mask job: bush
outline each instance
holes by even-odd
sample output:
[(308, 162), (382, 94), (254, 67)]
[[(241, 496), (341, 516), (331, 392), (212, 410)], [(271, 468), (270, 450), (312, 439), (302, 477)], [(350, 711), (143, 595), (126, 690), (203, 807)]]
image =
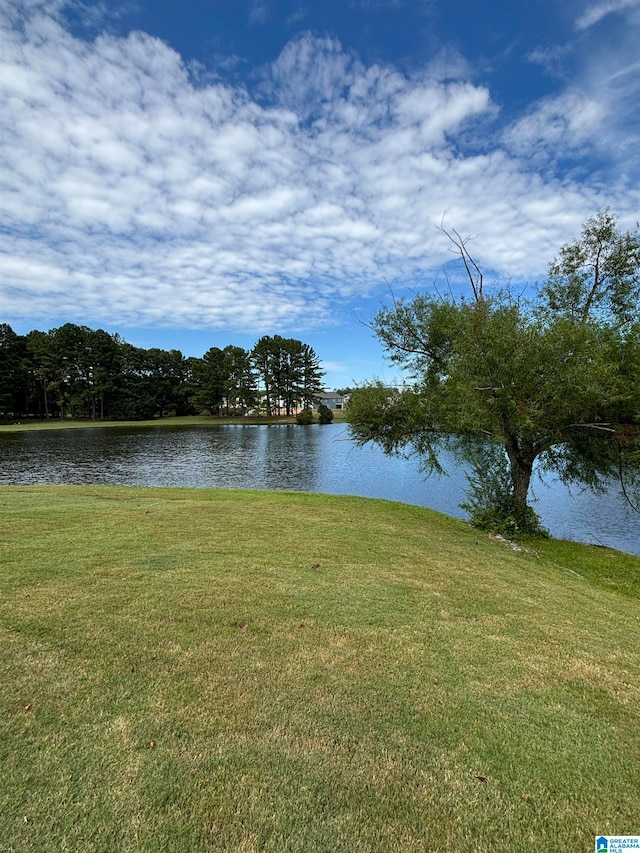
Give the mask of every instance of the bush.
[(331, 409), (324, 404), (320, 404), (318, 408), (319, 422), (321, 424), (330, 424), (333, 420), (333, 413)]
[(314, 423), (314, 418), (313, 413), (311, 409), (305, 409), (296, 416), (296, 423), (300, 425), (309, 425)]

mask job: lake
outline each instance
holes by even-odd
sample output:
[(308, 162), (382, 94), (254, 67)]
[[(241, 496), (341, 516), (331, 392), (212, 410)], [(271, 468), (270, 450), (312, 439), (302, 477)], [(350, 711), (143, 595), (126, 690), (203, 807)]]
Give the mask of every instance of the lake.
[[(386, 457), (376, 446), (358, 447), (352, 442), (344, 424), (302, 427), (293, 425), (210, 425), (194, 427), (149, 427), (97, 428), (0, 433), (0, 484), (107, 484), (206, 488), (275, 489), (355, 495), (387, 499), (428, 507), (464, 519), (465, 515), (460, 508), (466, 486), (465, 472), (450, 460), (444, 459), (450, 476), (424, 479), (418, 470), (417, 461)], [(552, 536), (618, 548), (640, 556), (640, 519), (617, 494), (596, 495), (569, 490), (557, 481), (544, 484), (538, 479), (532, 488), (532, 502)]]

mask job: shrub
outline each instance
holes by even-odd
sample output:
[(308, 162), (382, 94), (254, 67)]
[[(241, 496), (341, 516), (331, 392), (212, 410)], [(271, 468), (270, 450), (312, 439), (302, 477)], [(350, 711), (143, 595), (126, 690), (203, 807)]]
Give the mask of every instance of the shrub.
[(319, 421), (320, 424), (330, 424), (333, 420), (333, 413), (331, 409), (324, 404), (320, 404), (318, 409)]
[(296, 415), (296, 423), (300, 425), (309, 425), (314, 422), (314, 418), (313, 413), (311, 409), (305, 409)]

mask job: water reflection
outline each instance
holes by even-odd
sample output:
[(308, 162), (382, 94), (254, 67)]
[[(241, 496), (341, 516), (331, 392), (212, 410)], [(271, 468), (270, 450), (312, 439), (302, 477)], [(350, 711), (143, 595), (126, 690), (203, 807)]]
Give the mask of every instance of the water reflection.
[[(112, 484), (158, 486), (277, 489), (357, 495), (390, 499), (428, 507), (459, 517), (465, 517), (459, 508), (466, 486), (465, 472), (449, 459), (444, 460), (450, 476), (422, 479), (415, 460), (388, 458), (376, 447), (357, 448), (350, 440), (345, 426), (335, 424), (311, 427), (251, 425), (146, 428), (88, 429), (14, 433), (0, 433), (0, 482), (7, 484)], [(640, 520), (617, 495), (594, 496), (590, 493), (571, 493), (558, 482), (534, 487), (535, 507), (554, 536), (607, 545), (640, 555)]]

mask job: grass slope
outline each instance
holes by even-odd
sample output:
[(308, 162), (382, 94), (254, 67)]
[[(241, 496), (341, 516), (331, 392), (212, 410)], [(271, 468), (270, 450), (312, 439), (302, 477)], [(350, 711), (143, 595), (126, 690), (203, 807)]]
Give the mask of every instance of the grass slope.
[(640, 559), (615, 552), (566, 543), (545, 543), (545, 553), (517, 552), (460, 522), (425, 509), (358, 498), (283, 493), (75, 487), (0, 487), (0, 757), (0, 851), (52, 851), (474, 851), (591, 850), (595, 834), (637, 834), (640, 814)]

